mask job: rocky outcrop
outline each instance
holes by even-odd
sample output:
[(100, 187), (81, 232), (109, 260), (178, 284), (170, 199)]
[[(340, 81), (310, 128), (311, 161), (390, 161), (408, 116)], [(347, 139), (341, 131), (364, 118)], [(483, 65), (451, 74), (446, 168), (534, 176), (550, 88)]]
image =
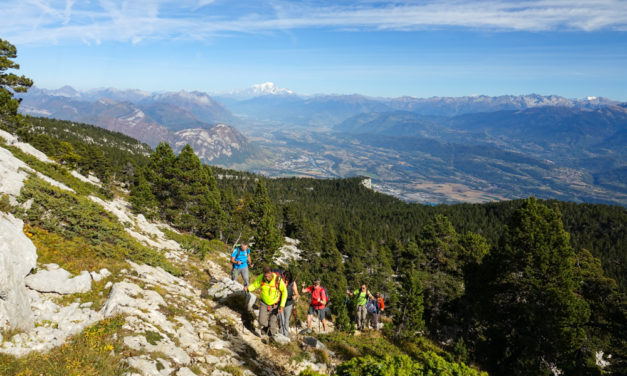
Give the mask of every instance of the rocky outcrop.
[(84, 271), (79, 275), (74, 277), (67, 271), (54, 264), (45, 265), (46, 270), (40, 270), (35, 274), (31, 274), (25, 278), (25, 282), (28, 288), (41, 292), (63, 294), (68, 294), (83, 293), (90, 290), (92, 277), (88, 271)]
[(30, 303), (24, 279), (36, 265), (37, 256), (35, 246), (23, 232), (23, 221), (15, 218), (11, 214), (0, 213), (0, 329), (9, 328), (15, 328), (26, 330), (33, 327), (33, 317), (30, 307)]
[(66, 306), (58, 305), (54, 301), (58, 295), (43, 294), (33, 290), (28, 290), (28, 296), (30, 304), (29, 311), (32, 310), (36, 326), (30, 330), (15, 335), (10, 338), (6, 338), (0, 349), (0, 352), (18, 357), (26, 355), (34, 351), (40, 351), (44, 352), (65, 343), (68, 337), (78, 334), (87, 327), (102, 319), (102, 315), (90, 308), (91, 303), (82, 303), (75, 302)]

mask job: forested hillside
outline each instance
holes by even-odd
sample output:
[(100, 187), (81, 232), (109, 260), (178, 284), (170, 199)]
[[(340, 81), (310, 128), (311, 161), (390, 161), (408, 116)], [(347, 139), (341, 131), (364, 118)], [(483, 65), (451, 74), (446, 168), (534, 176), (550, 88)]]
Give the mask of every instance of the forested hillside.
[[(495, 275), (492, 281), (483, 280), (506, 263), (499, 252), (510, 247), (507, 234), (531, 219), (513, 221), (526, 212), (538, 213), (530, 218), (554, 223), (546, 228), (524, 230), (545, 231), (539, 238), (559, 237), (565, 253), (550, 263), (566, 260), (558, 269), (566, 289), (558, 294), (576, 294), (567, 307), (575, 307), (579, 314), (566, 320), (580, 329), (574, 337), (559, 332), (552, 347), (554, 364), (564, 369), (597, 369), (592, 360), (596, 349), (612, 354), (614, 373), (624, 369), (624, 338), (616, 335), (625, 331), (625, 245), (627, 214), (624, 208), (614, 206), (521, 200), (487, 204), (438, 206), (410, 204), (365, 188), (360, 178), (323, 180), (296, 178), (270, 179), (251, 174), (202, 165), (191, 148), (186, 148), (177, 156), (167, 144), (162, 144), (147, 158), (145, 146), (113, 133), (88, 126), (45, 119), (24, 118), (19, 132), (62, 163), (75, 165), (114, 184), (129, 184), (134, 209), (148, 217), (164, 219), (182, 230), (210, 239), (219, 239), (230, 245), (243, 238), (253, 241), (258, 266), (271, 261), (283, 235), (299, 239), (307, 253), (299, 264), (289, 265), (301, 281), (320, 276), (331, 295), (336, 327), (351, 331), (351, 302), (345, 303), (345, 290), (366, 282), (370, 289), (385, 294), (391, 320), (384, 333), (395, 343), (409, 346), (422, 336), (433, 339), (449, 351), (453, 359), (475, 363), (498, 374), (518, 369), (542, 371), (528, 365), (548, 350), (543, 348), (526, 349), (525, 358), (500, 363), (504, 355), (494, 351), (508, 343), (513, 352), (519, 342), (540, 334), (528, 332), (524, 338), (498, 336), (511, 325), (532, 326), (534, 314), (549, 309), (555, 301), (542, 298), (543, 288), (550, 281), (520, 282), (536, 284), (539, 303), (525, 312), (531, 321), (510, 322), (508, 317), (492, 318), (493, 311), (506, 309), (502, 300), (496, 301), (484, 291), (502, 278)], [(525, 270), (548, 267), (531, 263)], [(566, 355), (554, 349), (562, 346), (568, 350)], [(550, 254), (553, 246), (540, 248)]]

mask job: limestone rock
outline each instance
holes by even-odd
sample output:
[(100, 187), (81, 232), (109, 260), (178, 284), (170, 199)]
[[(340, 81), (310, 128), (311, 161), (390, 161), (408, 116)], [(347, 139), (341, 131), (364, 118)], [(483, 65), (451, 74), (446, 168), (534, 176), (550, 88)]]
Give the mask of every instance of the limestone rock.
[(329, 350), (324, 344), (314, 337), (308, 336), (304, 336), (303, 339), (303, 343), (308, 346), (318, 349), (320, 349), (326, 352), (331, 355), (335, 354)]
[(277, 334), (273, 336), (273, 340), (277, 343), (281, 345), (285, 345), (291, 342), (291, 339), (288, 337), (284, 335), (280, 334)]
[(91, 278), (96, 282), (98, 282), (106, 278), (111, 275), (111, 273), (108, 269), (104, 268), (97, 272), (90, 272)]
[(32, 328), (34, 324), (27, 290), (25, 284), (24, 279), (36, 265), (37, 256), (35, 246), (23, 232), (23, 222), (9, 214), (0, 213), (0, 328), (18, 328), (24, 330)]
[(196, 376), (196, 374), (186, 367), (182, 367), (184, 368), (179, 369), (177, 373), (176, 372), (176, 376)]
[(244, 294), (243, 285), (236, 281), (234, 281), (227, 277), (225, 277), (208, 289), (208, 295), (218, 299), (222, 299), (235, 294)]
[(41, 292), (48, 292), (62, 294), (84, 293), (91, 289), (91, 277), (88, 271), (84, 271), (78, 276), (71, 278), (71, 274), (54, 263), (45, 265), (47, 270), (41, 270), (36, 273), (28, 276), (25, 280), (27, 286), (32, 289)]
[[(126, 363), (130, 366), (140, 371), (140, 374), (144, 376), (163, 376), (170, 375), (173, 370), (169, 362), (162, 359), (153, 360), (146, 356), (137, 356), (135, 357), (131, 357), (126, 359)], [(162, 365), (158, 368), (157, 363), (158, 362)], [(158, 369), (162, 368), (161, 370)]]

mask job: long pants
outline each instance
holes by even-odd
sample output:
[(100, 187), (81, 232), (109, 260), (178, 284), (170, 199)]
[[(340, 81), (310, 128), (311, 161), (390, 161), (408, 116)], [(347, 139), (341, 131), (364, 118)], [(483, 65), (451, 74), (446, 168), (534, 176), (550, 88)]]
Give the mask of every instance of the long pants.
[(367, 313), (366, 305), (359, 305), (361, 306), (357, 306), (356, 317), (356, 323), (359, 330), (362, 330), (365, 326), (366, 325)]
[(294, 305), (293, 304), (289, 304), (284, 307), (283, 316), (284, 317), (283, 322), (283, 327), (279, 328), (280, 329), (280, 333), (286, 336), (289, 336), (289, 327), (290, 319)]
[(279, 331), (278, 322), (278, 303), (275, 308), (268, 309), (268, 305), (262, 301), (260, 302), (259, 315), (258, 320), (261, 327), (265, 328), (269, 327), (272, 336), (276, 335)]
[(249, 282), (249, 274), (248, 267), (243, 267), (245, 268), (233, 268), (232, 271), (232, 275), (231, 273), (232, 280), (236, 281), (239, 274), (241, 273), (244, 284), (244, 286), (248, 286)]

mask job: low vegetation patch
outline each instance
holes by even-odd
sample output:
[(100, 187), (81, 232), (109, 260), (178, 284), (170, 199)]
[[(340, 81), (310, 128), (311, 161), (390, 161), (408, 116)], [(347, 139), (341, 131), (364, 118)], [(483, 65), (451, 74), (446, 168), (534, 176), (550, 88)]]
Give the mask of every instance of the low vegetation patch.
[(355, 358), (342, 364), (337, 367), (336, 372), (336, 376), (354, 376), (358, 375), (373, 376), (378, 376), (409, 375), (416, 376), (439, 375), (462, 376), (487, 376), (487, 373), (478, 371), (471, 368), (462, 363), (452, 363), (447, 361), (435, 353), (425, 353), (423, 357), (420, 361), (415, 360), (405, 355), (391, 356), (387, 355), (380, 358), (370, 356)]
[(201, 238), (192, 234), (180, 233), (165, 229), (163, 231), (167, 238), (178, 242), (182, 248), (197, 256), (200, 260), (204, 260), (207, 255), (210, 254), (214, 255), (222, 253), (225, 249), (225, 245), (217, 239), (209, 240)]
[(84, 376), (88, 375), (111, 376), (122, 375), (131, 370), (122, 361), (124, 357), (123, 352), (124, 346), (120, 338), (114, 336), (124, 324), (124, 317), (119, 316), (112, 318), (106, 319), (86, 329), (81, 333), (72, 337), (64, 344), (44, 354), (35, 352), (20, 358), (15, 358), (11, 356), (0, 354), (0, 374), (4, 376), (36, 376), (40, 375), (55, 376)]
[(319, 339), (325, 343), (330, 349), (336, 352), (343, 358), (347, 360), (357, 356), (371, 355), (377, 357), (382, 357), (386, 355), (396, 356), (404, 354), (401, 350), (378, 332), (377, 331), (365, 332), (358, 336), (351, 335), (346, 333), (336, 331), (331, 333), (319, 336)]
[(43, 162), (31, 155), (26, 153), (15, 146), (1, 145), (11, 151), (14, 156), (24, 162), (35, 170), (71, 188), (78, 193), (82, 195), (88, 195), (93, 194), (98, 196), (103, 199), (111, 198), (111, 194), (108, 190), (100, 188), (90, 183), (84, 182), (73, 176), (65, 166), (55, 163), (49, 163)]
[[(103, 259), (111, 259), (122, 261), (127, 259), (140, 263), (144, 263), (154, 266), (159, 266), (174, 275), (180, 275), (180, 271), (166, 260), (162, 253), (141, 244), (130, 236), (116, 219), (102, 207), (85, 197), (56, 188), (40, 179), (32, 177), (25, 181), (25, 185), (19, 199), (22, 203), (32, 198), (33, 203), (24, 215), (24, 220), (34, 228), (40, 228), (54, 234), (47, 237), (61, 237), (67, 241), (78, 243), (85, 243), (86, 247), (77, 248), (71, 256), (59, 254), (58, 257), (64, 259), (65, 263), (79, 265), (73, 257), (79, 252), (78, 259), (83, 260), (88, 258)], [(85, 270), (85, 266), (81, 266), (81, 270)], [(88, 263), (94, 264), (92, 260)]]
[(0, 212), (10, 213), (12, 210), (12, 206), (9, 199), (8, 195), (4, 194), (0, 196)]

